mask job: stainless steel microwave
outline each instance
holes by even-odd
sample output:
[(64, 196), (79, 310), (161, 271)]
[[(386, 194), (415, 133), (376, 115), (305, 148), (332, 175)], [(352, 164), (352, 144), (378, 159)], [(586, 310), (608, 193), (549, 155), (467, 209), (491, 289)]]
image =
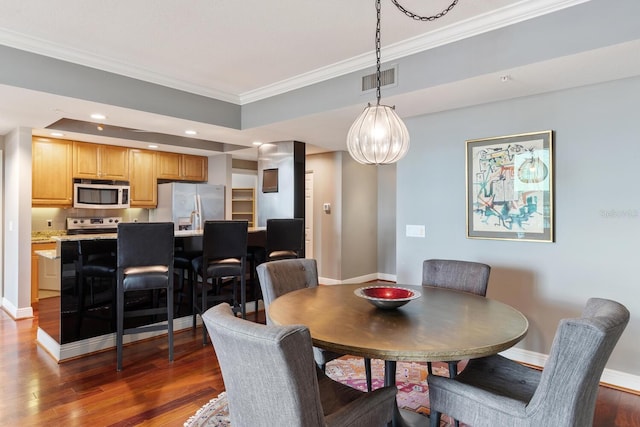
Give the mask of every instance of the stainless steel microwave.
[(77, 208), (102, 209), (121, 209), (130, 207), (130, 186), (126, 183), (94, 183), (74, 182), (74, 187), (73, 206)]

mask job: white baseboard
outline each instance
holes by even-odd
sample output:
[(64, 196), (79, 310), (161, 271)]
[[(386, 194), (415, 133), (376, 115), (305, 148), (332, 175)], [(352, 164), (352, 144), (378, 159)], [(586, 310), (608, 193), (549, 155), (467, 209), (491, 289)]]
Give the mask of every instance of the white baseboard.
[[(619, 387), (637, 392), (640, 392), (640, 376), (630, 374), (610, 369), (605, 368), (599, 382), (616, 387)], [(548, 355), (531, 351), (518, 348), (512, 348), (500, 353), (500, 354), (510, 359), (525, 363), (543, 368), (548, 358)]]
[(13, 318), (17, 320), (22, 319), (30, 318), (34, 317), (33, 310), (31, 306), (23, 308), (18, 308), (13, 305), (10, 301), (3, 297), (2, 302), (2, 308)]
[(396, 281), (396, 275), (387, 274), (381, 273), (372, 273), (366, 275), (350, 278), (342, 280), (332, 279), (324, 277), (319, 277), (319, 282), (325, 285), (334, 285), (345, 284), (364, 283), (379, 280), (394, 282)]

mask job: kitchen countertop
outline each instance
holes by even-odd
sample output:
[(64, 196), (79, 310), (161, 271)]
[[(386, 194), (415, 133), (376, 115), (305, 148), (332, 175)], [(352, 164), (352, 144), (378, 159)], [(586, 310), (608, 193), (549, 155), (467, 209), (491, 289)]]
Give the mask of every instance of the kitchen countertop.
[(55, 237), (66, 235), (66, 230), (48, 230), (44, 231), (32, 231), (31, 243), (51, 243), (56, 242)]
[[(110, 239), (117, 239), (117, 233), (106, 233), (102, 234), (88, 234), (66, 235), (51, 236), (51, 241), (70, 241), (87, 240)], [(203, 231), (201, 230), (180, 230), (175, 232), (175, 237), (188, 237), (203, 236)], [(249, 227), (249, 233), (255, 232), (262, 231), (266, 230), (266, 227)], [(33, 243), (33, 237), (32, 240)]]
[(49, 250), (36, 250), (34, 253), (44, 258), (45, 258), (53, 260), (60, 258), (57, 254), (57, 250), (53, 249)]

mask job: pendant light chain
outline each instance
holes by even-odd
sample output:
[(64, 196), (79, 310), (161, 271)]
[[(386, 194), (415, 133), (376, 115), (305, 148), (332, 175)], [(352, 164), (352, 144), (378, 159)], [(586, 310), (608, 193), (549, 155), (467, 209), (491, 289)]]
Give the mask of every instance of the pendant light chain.
[(380, 105), (381, 93), (381, 0), (376, 0), (377, 21), (375, 38), (376, 60), (376, 91), (377, 105)]
[(414, 13), (406, 9), (396, 0), (391, 0), (394, 5), (402, 12), (407, 16), (415, 20), (422, 21), (433, 21), (442, 17), (454, 8), (457, 4), (459, 0), (454, 0), (449, 6), (437, 14), (432, 16), (421, 16)]
[[(381, 0), (375, 0), (377, 16), (375, 38), (376, 64), (376, 96), (377, 102), (375, 106), (369, 104), (351, 126), (347, 135), (347, 149), (354, 160), (362, 164), (379, 165), (395, 163), (404, 157), (408, 151), (410, 142), (409, 132), (402, 120), (395, 111), (395, 107), (381, 104)], [(445, 9), (433, 16), (419, 16), (407, 10), (399, 4), (397, 0), (391, 0), (394, 5), (407, 16), (420, 21), (433, 21), (443, 16), (456, 6), (459, 0), (455, 0)]]

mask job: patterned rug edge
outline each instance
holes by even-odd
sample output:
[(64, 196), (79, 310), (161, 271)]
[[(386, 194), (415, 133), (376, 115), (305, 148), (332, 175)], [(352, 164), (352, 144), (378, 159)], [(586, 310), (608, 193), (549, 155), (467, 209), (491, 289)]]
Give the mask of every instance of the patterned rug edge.
[[(396, 381), (399, 389), (398, 398), (398, 405), (402, 408), (418, 413), (425, 416), (425, 421), (429, 413), (427, 384), (426, 379), (426, 363), (408, 362), (397, 362)], [(231, 426), (228, 410), (228, 406), (225, 392), (224, 391), (204, 405), (184, 423), (184, 427), (227, 427)], [(366, 390), (363, 359), (345, 356), (327, 364), (326, 372), (329, 377), (363, 391)], [(380, 360), (372, 360), (372, 367), (373, 389), (383, 386), (384, 368), (384, 362)], [(434, 364), (434, 374), (448, 376), (446, 365)], [(448, 417), (443, 416), (442, 427), (450, 426)]]

